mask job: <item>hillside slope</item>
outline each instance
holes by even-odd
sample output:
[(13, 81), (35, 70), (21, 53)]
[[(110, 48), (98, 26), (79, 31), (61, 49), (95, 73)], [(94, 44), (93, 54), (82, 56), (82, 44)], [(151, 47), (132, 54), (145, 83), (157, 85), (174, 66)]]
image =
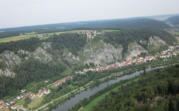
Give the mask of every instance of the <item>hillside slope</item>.
[(141, 28), (150, 29), (164, 29), (170, 27), (164, 22), (148, 18), (140, 18), (140, 17), (138, 18), (118, 19), (105, 20), (87, 21), (78, 22), (66, 23), (53, 24), (43, 25), (32, 26), (20, 27), (14, 28), (0, 29), (0, 38), (12, 36), (16, 36), (25, 33), (33, 32), (40, 33), (46, 33), (63, 31), (67, 30), (80, 29), (117, 29), (143, 29)]
[(171, 45), (175, 42), (175, 38), (171, 35), (166, 32), (160, 31), (155, 32), (150, 30), (122, 30), (115, 32), (106, 32), (99, 34), (93, 39), (87, 38), (85, 34), (70, 33), (68, 34), (55, 35), (47, 39), (40, 40), (36, 38), (7, 43), (0, 44), (0, 89), (5, 89), (0, 91), (0, 97), (8, 95), (14, 95), (17, 90), (24, 88), (27, 84), (44, 80), (51, 78), (55, 79), (71, 74), (77, 69), (91, 65), (99, 65), (101, 66), (119, 61), (126, 59), (130, 59), (139, 55), (143, 53), (149, 54), (153, 53), (154, 55), (157, 51), (161, 50), (169, 45)]

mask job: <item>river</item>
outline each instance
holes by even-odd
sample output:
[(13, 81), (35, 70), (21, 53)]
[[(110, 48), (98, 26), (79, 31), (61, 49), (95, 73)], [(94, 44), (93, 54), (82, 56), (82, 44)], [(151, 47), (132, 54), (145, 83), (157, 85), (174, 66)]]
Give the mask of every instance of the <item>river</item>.
[[(143, 73), (143, 70), (139, 71), (138, 71), (134, 73), (128, 74), (130, 75), (126, 75), (119, 77), (118, 77), (115, 79), (110, 80), (106, 82), (102, 83), (99, 85), (92, 88), (86, 89), (88, 90), (83, 91), (80, 93), (76, 95), (68, 100), (65, 101), (57, 106), (57, 108), (52, 110), (53, 111), (67, 111), (69, 110), (77, 104), (77, 103), (86, 98), (88, 98), (96, 93), (101, 90), (107, 88), (107, 87), (119, 82), (123, 80), (127, 80), (135, 77), (138, 76)], [(152, 68), (148, 68), (147, 67), (146, 72), (154, 70), (164, 68), (162, 67), (167, 67), (165, 66), (159, 66), (161, 67)]]

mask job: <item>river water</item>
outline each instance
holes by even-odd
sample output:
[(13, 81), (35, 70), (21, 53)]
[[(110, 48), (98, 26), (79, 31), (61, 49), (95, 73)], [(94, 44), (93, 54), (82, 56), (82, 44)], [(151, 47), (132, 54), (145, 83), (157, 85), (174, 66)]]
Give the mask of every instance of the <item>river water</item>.
[[(143, 73), (143, 70), (139, 71), (138, 71), (134, 73), (128, 74), (130, 75), (126, 75), (119, 77), (118, 77), (115, 79), (110, 80), (106, 82), (102, 83), (99, 85), (92, 88), (86, 89), (88, 90), (83, 91), (80, 93), (76, 95), (68, 100), (65, 101), (57, 106), (57, 108), (52, 110), (53, 111), (67, 111), (71, 109), (73, 108), (71, 107), (74, 107), (77, 103), (86, 98), (88, 98), (93, 95), (99, 91), (108, 87), (123, 80), (127, 80), (135, 77), (138, 76)], [(146, 69), (146, 72), (154, 70), (163, 68), (165, 66), (160, 66), (162, 67), (150, 68)]]

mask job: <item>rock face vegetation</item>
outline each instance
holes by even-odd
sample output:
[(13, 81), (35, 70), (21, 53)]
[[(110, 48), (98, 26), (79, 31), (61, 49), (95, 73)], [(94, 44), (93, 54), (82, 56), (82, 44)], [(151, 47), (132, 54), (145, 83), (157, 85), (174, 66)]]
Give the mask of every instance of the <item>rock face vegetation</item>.
[(130, 59), (139, 55), (143, 53), (155, 53), (163, 47), (167, 47), (175, 42), (175, 38), (171, 35), (165, 31), (157, 30), (132, 29), (130, 30), (122, 30), (115, 32), (107, 32), (97, 35), (94, 39), (88, 40), (85, 34), (69, 33), (67, 34), (53, 35), (53, 37), (41, 40), (37, 38), (33, 38), (25, 40), (15, 41), (17, 42), (4, 43), (0, 44), (0, 90), (0, 97), (8, 95), (13, 95), (19, 90), (26, 86), (28, 84), (35, 81), (44, 80), (54, 77), (60, 77), (64, 76), (69, 69), (72, 70), (79, 68), (83, 66), (96, 65), (96, 66), (101, 65), (101, 66), (119, 61), (126, 59)]

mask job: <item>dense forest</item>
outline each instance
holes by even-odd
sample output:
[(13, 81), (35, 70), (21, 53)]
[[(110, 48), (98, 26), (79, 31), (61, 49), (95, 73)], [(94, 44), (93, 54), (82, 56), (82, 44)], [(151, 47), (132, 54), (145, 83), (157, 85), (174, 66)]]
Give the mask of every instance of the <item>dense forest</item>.
[(142, 77), (140, 80), (129, 85), (121, 87), (116, 92), (112, 92), (108, 95), (105, 98), (105, 99), (100, 102), (94, 107), (93, 111), (178, 111), (179, 109), (179, 73), (178, 75), (179, 69), (179, 65), (177, 65), (171, 67), (150, 72)]
[(58, 36), (60, 35), (55, 35), (51, 38), (47, 39), (46, 42), (51, 42), (53, 43), (52, 46), (53, 49), (62, 49), (66, 48), (71, 52), (74, 54), (77, 54), (77, 52), (83, 49), (86, 44), (87, 40), (86, 36), (85, 35), (73, 34), (61, 34), (63, 35)]
[(53, 42), (53, 49), (62, 49), (67, 48), (71, 51), (73, 52), (78, 51), (85, 45), (86, 41), (86, 37), (84, 35), (72, 34), (62, 34), (60, 35), (52, 35), (54, 36), (50, 38), (45, 40), (41, 40), (37, 38), (32, 38), (25, 40), (21, 40), (14, 42), (4, 43), (0, 44), (0, 53), (1, 53), (7, 50), (15, 52), (21, 49), (24, 50), (30, 51), (34, 51), (35, 49), (41, 45), (41, 43), (46, 42)]
[(7, 31), (5, 32), (0, 32), (0, 38), (4, 38), (13, 36), (17, 36), (21, 34), (20, 33), (19, 31)]
[(42, 41), (37, 38), (29, 38), (31, 39), (24, 40), (20, 40), (15, 42), (3, 43), (0, 44), (0, 53), (1, 53), (7, 50), (11, 51), (16, 52), (21, 49), (24, 50), (30, 51), (34, 51), (39, 45), (40, 47), (40, 44), (44, 41)]

